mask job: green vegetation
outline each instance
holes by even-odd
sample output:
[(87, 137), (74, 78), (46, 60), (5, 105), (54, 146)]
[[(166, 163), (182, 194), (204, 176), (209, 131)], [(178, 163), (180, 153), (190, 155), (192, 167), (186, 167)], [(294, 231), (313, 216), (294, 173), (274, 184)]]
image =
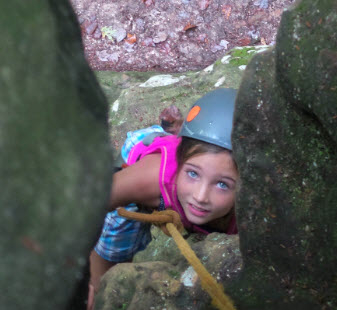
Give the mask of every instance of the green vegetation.
[[(232, 57), (229, 61), (230, 64), (236, 66), (247, 65), (248, 63), (251, 59), (256, 53), (256, 49), (253, 47), (244, 47), (246, 48), (234, 49), (230, 52), (230, 54)], [(251, 51), (253, 52), (248, 52)]]
[(180, 276), (180, 272), (179, 272), (175, 270), (169, 270), (168, 273), (173, 279), (178, 279)]
[(105, 26), (101, 28), (102, 38), (108, 37), (107, 38), (110, 40), (114, 42), (115, 40), (114, 36), (115, 37), (117, 33), (117, 31), (110, 26)]
[(127, 303), (123, 303), (122, 306), (117, 310), (126, 310), (128, 306), (128, 304)]

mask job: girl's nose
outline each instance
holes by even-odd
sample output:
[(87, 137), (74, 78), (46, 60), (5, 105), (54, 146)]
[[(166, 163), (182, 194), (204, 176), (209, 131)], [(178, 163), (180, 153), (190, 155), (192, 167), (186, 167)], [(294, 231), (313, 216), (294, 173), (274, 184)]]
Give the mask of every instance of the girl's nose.
[(208, 188), (207, 184), (201, 183), (200, 183), (196, 186), (195, 187), (193, 193), (193, 197), (198, 203), (203, 204), (208, 203), (209, 200), (208, 195)]

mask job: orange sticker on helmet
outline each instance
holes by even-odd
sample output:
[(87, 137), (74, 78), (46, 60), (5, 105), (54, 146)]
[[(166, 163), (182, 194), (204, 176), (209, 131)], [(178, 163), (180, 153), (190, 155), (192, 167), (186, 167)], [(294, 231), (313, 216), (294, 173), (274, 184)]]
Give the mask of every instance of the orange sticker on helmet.
[(186, 121), (189, 122), (193, 120), (199, 113), (201, 109), (199, 106), (194, 106), (189, 112), (187, 116)]

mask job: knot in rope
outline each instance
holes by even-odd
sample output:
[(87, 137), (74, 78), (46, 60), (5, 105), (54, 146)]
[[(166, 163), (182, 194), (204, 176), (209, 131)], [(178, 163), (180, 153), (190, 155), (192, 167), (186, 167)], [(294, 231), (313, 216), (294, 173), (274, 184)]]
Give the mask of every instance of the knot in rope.
[(181, 221), (181, 219), (178, 213), (175, 211), (171, 209), (166, 209), (168, 210), (159, 211), (155, 211), (151, 214), (162, 216), (162, 215), (170, 217), (170, 220), (166, 222), (155, 222), (154, 220), (153, 224), (159, 227), (167, 236), (171, 237), (171, 233), (168, 230), (166, 224), (168, 223), (172, 223), (180, 233), (184, 230), (184, 227)]
[(167, 236), (171, 237), (171, 233), (168, 230), (166, 226), (167, 223), (172, 223), (180, 233), (183, 231), (184, 227), (181, 221), (179, 214), (175, 211), (171, 209), (167, 209), (163, 211), (155, 211), (151, 214), (128, 211), (123, 208), (118, 208), (117, 211), (119, 215), (129, 219), (134, 220), (151, 223), (159, 227)]

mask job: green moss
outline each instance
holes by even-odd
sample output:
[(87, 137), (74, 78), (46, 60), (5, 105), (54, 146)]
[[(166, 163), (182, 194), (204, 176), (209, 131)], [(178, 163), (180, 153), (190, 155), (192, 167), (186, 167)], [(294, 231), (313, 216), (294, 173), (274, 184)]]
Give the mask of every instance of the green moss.
[(116, 87), (120, 84), (123, 79), (123, 77), (129, 79), (130, 82), (135, 83), (140, 83), (144, 82), (154, 75), (161, 74), (161, 73), (154, 72), (148, 71), (150, 72), (140, 72), (128, 71), (124, 72), (104, 71), (96, 71), (95, 73), (96, 77), (101, 85), (103, 85), (111, 87)]
[[(328, 142), (323, 135), (319, 133), (319, 128), (313, 124), (308, 124), (312, 121), (309, 119), (307, 125), (302, 115), (302, 120), (300, 124), (295, 117), (289, 125), (288, 121), (283, 122), (287, 127), (292, 126), (290, 127), (297, 130), (296, 135), (292, 135), (289, 127), (287, 138), (287, 144), (292, 147), (294, 151), (298, 154), (298, 165), (292, 165), (291, 168), (286, 163), (283, 167), (287, 167), (288, 171), (286, 171), (288, 175), (299, 176), (296, 178), (284, 179), (283, 185), (289, 193), (293, 206), (303, 215), (310, 210), (313, 200), (326, 186), (321, 173), (330, 165), (333, 151), (329, 146)], [(280, 158), (287, 162), (287, 153)]]
[(214, 67), (218, 66), (222, 64), (221, 61), (221, 59), (219, 59), (214, 63)]
[(109, 125), (112, 126), (118, 125), (119, 121), (119, 120), (113, 117), (109, 118)]
[(175, 270), (169, 270), (168, 273), (173, 279), (177, 279), (180, 278), (180, 272), (179, 272)]
[(127, 303), (123, 303), (121, 307), (122, 308), (117, 309), (120, 310), (126, 310), (128, 306), (128, 304)]
[(143, 82), (147, 81), (150, 77), (157, 75), (164, 74), (162, 73), (151, 71), (145, 72), (127, 71), (123, 73), (130, 77), (132, 81), (137, 82)]
[(171, 96), (165, 96), (165, 97), (163, 96), (160, 100), (160, 102), (171, 101), (175, 102), (176, 100), (180, 98), (187, 97), (189, 96), (189, 94), (184, 92), (180, 92), (182, 93), (175, 94), (175, 93), (169, 95)]
[(108, 71), (97, 71), (93, 73), (95, 73), (96, 77), (101, 85), (110, 86), (108, 87), (114, 86), (117, 80), (118, 78), (119, 80), (120, 73)]
[(255, 52), (250, 52), (249, 54), (249, 51), (255, 51), (255, 48), (251, 47), (245, 47), (247, 48), (237, 49), (233, 49), (230, 54), (232, 57), (229, 62), (232, 65), (236, 66), (247, 65), (248, 63), (255, 54)]

